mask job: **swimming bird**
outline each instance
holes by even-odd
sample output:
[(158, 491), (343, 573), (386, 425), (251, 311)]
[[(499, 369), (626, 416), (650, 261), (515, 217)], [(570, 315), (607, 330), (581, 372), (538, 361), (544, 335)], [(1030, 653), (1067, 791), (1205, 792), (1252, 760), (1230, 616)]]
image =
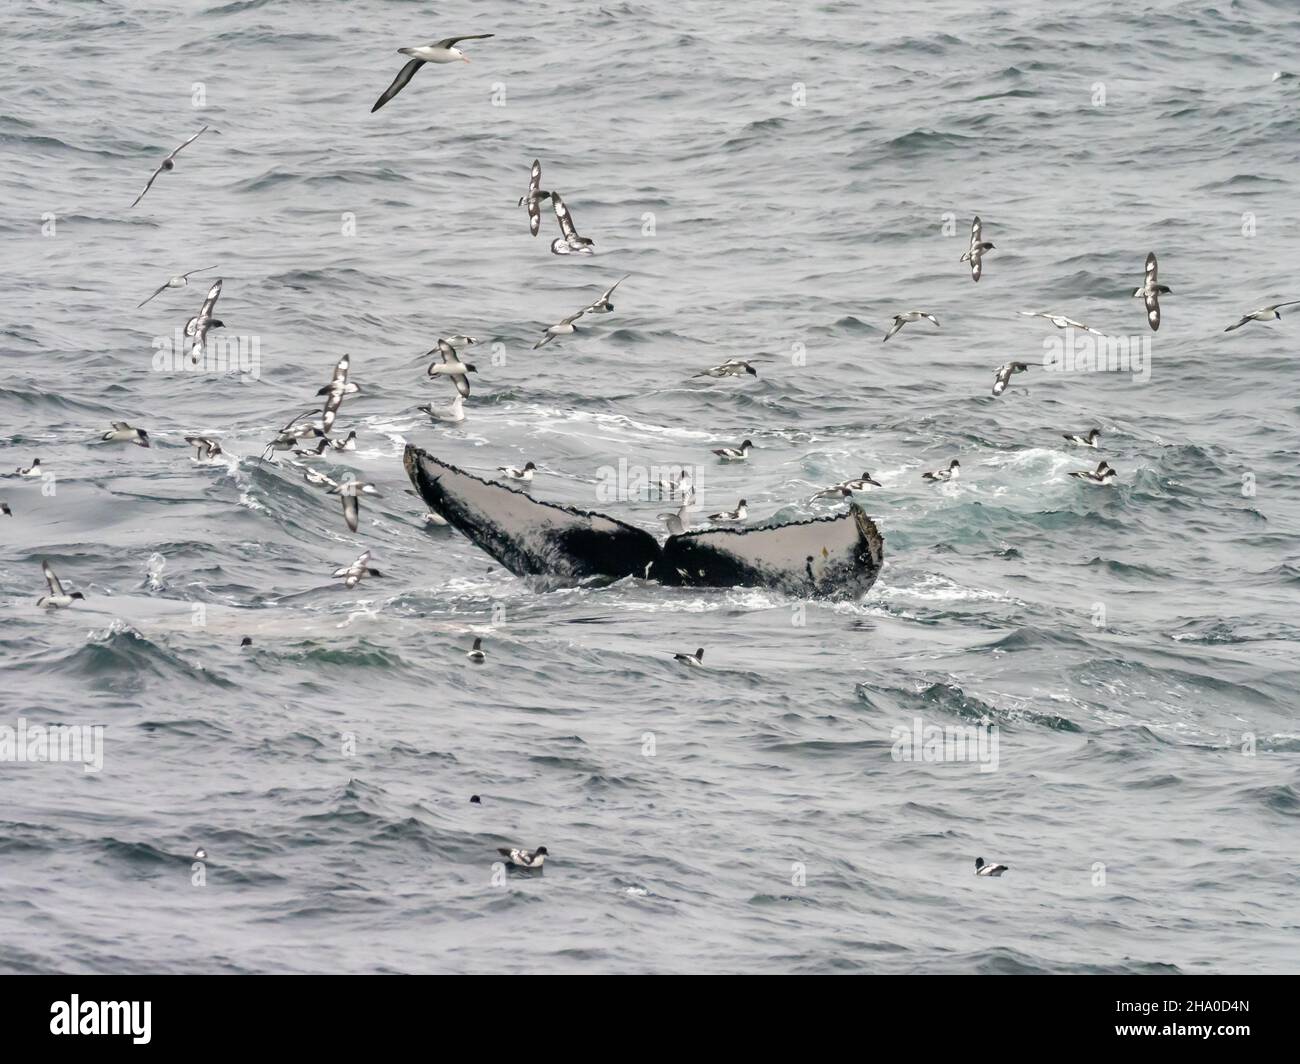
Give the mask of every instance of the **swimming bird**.
[(748, 374), (758, 377), (756, 369), (747, 361), (736, 359), (730, 359), (719, 365), (692, 375), (696, 377), (705, 376), (719, 378)]
[(747, 459), (754, 446), (750, 440), (746, 438), (738, 448), (726, 447), (712, 450), (714, 454), (724, 461), (743, 461)]
[(49, 589), (49, 594), (37, 600), (37, 607), (50, 608), (66, 607), (76, 600), (84, 600), (85, 596), (80, 592), (67, 593), (59, 580), (46, 561), (42, 561), (42, 570)]
[(575, 322), (585, 314), (586, 310), (581, 310), (546, 329), (544, 336), (533, 346), (534, 350), (546, 345), (557, 337), (571, 335), (578, 331)]
[(548, 852), (546, 846), (540, 846), (532, 851), (516, 848), (498, 848), (497, 852), (507, 858), (508, 864), (515, 867), (537, 869), (542, 867)]
[(1085, 437), (1073, 434), (1063, 434), (1063, 437), (1066, 441), (1076, 445), (1097, 449), (1100, 435), (1100, 429), (1092, 428)]
[(472, 648), (467, 652), (466, 656), (471, 663), (476, 664), (483, 664), (486, 659), (485, 653), (482, 649), (482, 639), (477, 636), (474, 640)]
[(437, 409), (431, 403), (416, 408), (421, 412), (427, 413), (433, 420), (451, 423), (459, 423), (465, 420), (463, 409), (464, 400), (462, 396), (458, 393), (450, 404), (444, 409)]
[(958, 479), (960, 475), (960, 464), (957, 459), (953, 459), (947, 468), (938, 470), (931, 472), (925, 472), (921, 475), (923, 480), (938, 482), (944, 482)]
[(207, 857), (207, 851), (201, 847), (195, 850), (194, 858), (197, 860), (205, 860)]
[(0, 514), (7, 516), (13, 516), (10, 506), (6, 503), (0, 502)]
[(338, 452), (355, 452), (356, 448), (356, 431), (352, 430), (343, 440), (330, 439), (321, 441), (323, 445), (327, 445), (331, 449)]
[(659, 519), (664, 521), (669, 535), (682, 535), (686, 530), (689, 513), (695, 503), (693, 494), (689, 499), (685, 500), (676, 513), (663, 513), (658, 515)]
[(481, 800), (480, 796), (476, 794), (471, 796), (469, 800), (470, 804), (481, 804)]
[(1101, 461), (1095, 471), (1079, 471), (1069, 472), (1069, 476), (1094, 485), (1107, 486), (1117, 481), (1117, 472), (1104, 461)]
[(1143, 298), (1149, 324), (1152, 331), (1158, 331), (1161, 320), (1161, 314), (1158, 297), (1162, 294), (1171, 294), (1171, 289), (1167, 286), (1158, 283), (1158, 267), (1156, 254), (1152, 252), (1146, 257), (1144, 282), (1143, 286), (1134, 290), (1133, 297)]
[(725, 511), (709, 515), (709, 520), (715, 523), (739, 523), (744, 522), (747, 518), (747, 500), (741, 499), (735, 511)]
[(702, 667), (702, 660), (704, 648), (700, 647), (693, 655), (689, 654), (677, 653), (674, 654), (674, 661), (694, 667)]
[(322, 437), (318, 442), (314, 449), (306, 449), (295, 447), (292, 452), (295, 456), (302, 458), (313, 458), (321, 456), (330, 446), (332, 441), (326, 437)]
[(220, 443), (209, 438), (196, 436), (186, 436), (184, 441), (197, 449), (196, 459), (211, 459), (223, 453)]
[(614, 310), (614, 306), (610, 299), (616, 288), (631, 276), (626, 275), (604, 291), (599, 298), (583, 310), (583, 314), (601, 314), (610, 313)]
[(41, 475), (41, 466), (40, 459), (36, 458), (30, 467), (18, 467), (15, 472), (18, 476), (29, 477), (37, 477)]
[(1104, 335), (1101, 331), (1088, 326), (1083, 323), (1063, 315), (1047, 312), (1035, 312), (1019, 311), (1019, 315), (1042, 318), (1048, 320), (1059, 329), (1073, 328), (1097, 335)]
[(540, 205), (544, 201), (551, 198), (551, 193), (540, 188), (541, 172), (540, 160), (534, 160), (531, 168), (528, 193), (519, 200), (519, 206), (527, 206), (531, 235), (535, 237), (539, 232), (541, 221)]
[(406, 47), (398, 49), (398, 53), (414, 57), (403, 66), (390, 85), (372, 106), (371, 114), (381, 108), (403, 89), (410, 81), (414, 75), (425, 63), (446, 64), (458, 61), (471, 62), (456, 46), (460, 41), (491, 38), (493, 33), (455, 37), (416, 47)]
[(1247, 313), (1236, 323), (1227, 327), (1224, 332), (1233, 331), (1252, 321), (1259, 321), (1280, 320), (1282, 316), (1278, 308), (1298, 304), (1300, 301), (1289, 301), (1281, 303), (1262, 307)]
[(517, 469), (513, 467), (498, 467), (498, 471), (504, 473), (509, 479), (520, 480), (527, 482), (531, 482), (536, 468), (533, 462), (528, 461), (522, 469)]
[(223, 322), (213, 317), (213, 312), (222, 289), (222, 279), (217, 279), (210, 288), (198, 314), (187, 322), (184, 330), (185, 336), (193, 338), (190, 354), (193, 363), (198, 364), (203, 353), (207, 335), (210, 329), (224, 326)]
[(444, 339), (439, 339), (436, 347), (428, 352), (425, 356), (437, 354), (440, 359), (431, 362), (427, 369), (428, 377), (448, 376), (462, 398), (468, 398), (470, 394), (470, 386), (467, 374), (476, 371), (476, 365), (462, 362), (454, 347)]
[(331, 494), (335, 494), (341, 497), (343, 513), (347, 527), (353, 532), (357, 532), (359, 521), (359, 502), (361, 494), (380, 497), (380, 494), (372, 483), (351, 479), (335, 484), (327, 490)]
[(912, 310), (894, 316), (889, 330), (883, 338), (883, 343), (902, 329), (904, 325), (924, 319), (928, 320), (939, 328), (939, 323), (933, 315), (919, 310)]
[(816, 499), (838, 495), (842, 497), (850, 497), (853, 493), (864, 491), (870, 486), (881, 487), (880, 483), (873, 478), (869, 472), (864, 471), (860, 478), (852, 480), (847, 480), (818, 492), (811, 498)]
[[(169, 172), (175, 168), (175, 157), (185, 148), (210, 128), (206, 123), (200, 130), (167, 155), (150, 177), (144, 188), (131, 205), (132, 208), (140, 202), (149, 190), (159, 174)], [(221, 134), (219, 130), (212, 129), (213, 133)]]
[(961, 257), (959, 261), (969, 261), (972, 280), (978, 282), (982, 274), (982, 257), (987, 251), (995, 249), (995, 245), (982, 240), (982, 224), (979, 217), (975, 216), (972, 223), (969, 248)]
[(241, 638), (240, 648), (251, 646), (253, 645), (253, 641), (250, 636), (245, 636)]
[(995, 864), (986, 864), (982, 857), (977, 857), (975, 861), (976, 875), (988, 877), (1000, 877), (1004, 872), (1008, 870), (1008, 866), (999, 863)]
[(204, 272), (216, 268), (215, 266), (190, 271), (186, 273), (173, 276), (166, 282), (158, 288), (144, 301), (138, 305), (137, 309), (142, 307), (162, 292), (170, 288), (181, 288), (187, 286), (189, 277), (200, 272)]
[(101, 439), (106, 442), (129, 442), (147, 448), (151, 447), (147, 430), (135, 428), (124, 422), (113, 422), (111, 430), (102, 434)]
[(1023, 362), (1010, 362), (998, 368), (995, 372), (995, 381), (991, 393), (996, 397), (1001, 395), (1007, 386), (1013, 374), (1027, 371), (1029, 365)]
[(550, 250), (556, 255), (566, 255), (572, 253), (591, 253), (594, 240), (580, 236), (577, 231), (572, 218), (571, 212), (558, 192), (551, 192), (552, 206), (560, 227), (562, 236), (553, 241)]
[(370, 551), (366, 550), (349, 566), (341, 567), (332, 574), (334, 578), (344, 579), (346, 589), (354, 588), (364, 577), (384, 577), (380, 571), (369, 566)]

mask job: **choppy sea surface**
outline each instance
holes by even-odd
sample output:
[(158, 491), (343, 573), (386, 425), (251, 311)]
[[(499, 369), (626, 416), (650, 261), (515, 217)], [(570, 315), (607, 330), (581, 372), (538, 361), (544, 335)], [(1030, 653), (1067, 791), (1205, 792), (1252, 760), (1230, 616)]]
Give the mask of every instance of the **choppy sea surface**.
[[(1278, 972), (1300, 967), (1300, 808), (1297, 319), (1226, 327), (1260, 304), (1300, 298), (1300, 14), (1289, 3), (905, 4), (655, 3), (36, 2), (9, 9), (0, 52), (0, 471), (41, 462), (45, 478), (0, 478), (0, 727), (103, 726), (103, 766), (0, 761), (0, 970), (23, 972)], [(460, 535), (425, 527), (400, 463), (406, 442), (481, 475), (534, 460), (533, 495), (662, 530), (651, 467), (695, 466), (702, 516), (747, 498), (754, 525), (837, 512), (812, 492), (867, 470), (883, 485), (858, 498), (885, 535), (885, 570), (860, 604), (801, 603), (762, 589), (672, 589), (636, 581), (566, 590), (515, 578)], [(310, 406), (344, 352), (363, 391), (343, 402), (336, 432), (358, 431), (358, 449), (311, 465), (375, 482), (356, 533), (288, 455), (257, 461), (274, 430)], [(245, 345), (244, 372), (171, 370), (164, 355), (216, 276), (225, 335)], [(1044, 368), (1058, 330), (1017, 311), (1058, 311), (1131, 343), (1142, 365), (1108, 373)], [(415, 408), (454, 394), (425, 375), (426, 351), (452, 332), (479, 337), (466, 422), (439, 426)], [(518, 202), (535, 157), (597, 253), (556, 257), (549, 205), (536, 239)], [(900, 733), (996, 726), (997, 761), (901, 759)], [(403, 63), (399, 47), (476, 32), (467, 64), (426, 67), (379, 113), (369, 108)], [(534, 352), (541, 332), (627, 274), (611, 313)], [(1133, 293), (1148, 251), (1159, 254), (1163, 323), (1153, 334)], [(549, 847), (542, 875), (503, 873), (497, 846)], [(960, 258), (975, 214), (995, 247), (975, 285)], [(160, 159), (205, 122), (218, 129), (187, 147), (136, 208), (128, 207)], [(42, 559), (86, 601), (42, 612)], [(384, 575), (348, 590), (330, 574), (366, 549)], [(755, 360), (757, 379), (693, 378), (731, 356)], [(99, 441), (118, 419), (148, 430), (151, 449)], [(938, 317), (881, 343), (892, 314), (918, 307)], [(1106, 490), (1067, 477), (1104, 458), (1119, 472)], [(1032, 365), (994, 399), (993, 369), (1014, 358)], [(217, 436), (227, 455), (199, 462), (182, 438)], [(754, 441), (747, 464), (720, 465), (711, 448)], [(1061, 435), (1097, 427), (1101, 451), (1070, 449)], [(136, 307), (173, 273), (217, 267)], [(963, 476), (940, 486), (919, 477), (955, 457)], [(975, 856), (1010, 865), (1001, 879), (976, 878)], [(476, 634), (489, 654), (480, 668), (464, 657)], [(671, 660), (703, 645), (703, 670)]]

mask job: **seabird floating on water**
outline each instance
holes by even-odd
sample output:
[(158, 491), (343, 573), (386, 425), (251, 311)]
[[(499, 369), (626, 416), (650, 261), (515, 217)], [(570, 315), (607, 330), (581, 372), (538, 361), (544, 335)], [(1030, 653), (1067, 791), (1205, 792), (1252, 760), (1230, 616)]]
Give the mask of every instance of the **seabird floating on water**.
[(556, 255), (566, 255), (572, 253), (591, 253), (594, 240), (580, 236), (576, 229), (569, 209), (558, 192), (552, 192), (551, 196), (553, 209), (563, 235), (552, 242), (550, 250)]
[(883, 338), (883, 343), (902, 329), (904, 325), (924, 319), (928, 320), (939, 328), (939, 323), (933, 315), (919, 310), (912, 310), (894, 316), (889, 330)]
[(474, 664), (483, 664), (486, 659), (485, 653), (482, 649), (482, 639), (479, 637), (475, 637), (472, 648), (466, 654), (469, 661)]
[(1096, 449), (1101, 434), (1099, 429), (1093, 428), (1088, 433), (1086, 437), (1082, 437), (1074, 434), (1063, 434), (1063, 437), (1066, 441), (1076, 445)]
[(0, 502), (0, 514), (7, 516), (13, 516), (10, 506), (6, 503)]
[(146, 430), (131, 427), (127, 422), (113, 422), (111, 430), (102, 434), (101, 439), (106, 442), (129, 442), (146, 448), (150, 447), (149, 437)]
[(976, 875), (988, 877), (1000, 877), (1004, 872), (1008, 870), (1008, 866), (1000, 863), (992, 864), (986, 864), (982, 857), (977, 857), (975, 861)]
[(1069, 476), (1091, 484), (1102, 486), (1108, 486), (1117, 481), (1117, 471), (1106, 462), (1102, 460), (1094, 471), (1070, 471)]
[(735, 511), (724, 511), (709, 515), (709, 520), (715, 523), (743, 523), (747, 518), (747, 500), (741, 498)]
[(455, 46), (459, 41), (490, 38), (494, 34), (481, 34), (456, 37), (444, 39), (437, 42), (416, 47), (406, 47), (398, 49), (398, 53), (414, 57), (403, 66), (390, 85), (372, 106), (371, 114), (381, 108), (403, 89), (410, 81), (414, 75), (425, 63), (446, 64), (459, 61), (470, 62), (469, 58)]
[(979, 217), (975, 216), (972, 223), (969, 248), (958, 261), (969, 261), (972, 280), (978, 283), (982, 274), (982, 258), (985, 252), (995, 249), (995, 245), (982, 240), (982, 224)]
[(947, 468), (929, 472), (925, 472), (921, 475), (923, 480), (938, 482), (944, 482), (958, 479), (960, 475), (960, 464), (957, 459), (953, 459)]
[(448, 376), (462, 398), (468, 398), (470, 394), (470, 386), (467, 374), (476, 371), (476, 365), (462, 362), (454, 347), (444, 339), (439, 339), (435, 348), (427, 352), (426, 356), (436, 354), (440, 357), (438, 361), (431, 362), (427, 369), (427, 375), (431, 377)]
[[(150, 177), (144, 188), (132, 204), (132, 208), (140, 202), (149, 190), (160, 173), (173, 170), (175, 166), (174, 159), (180, 152), (211, 127), (204, 125), (200, 130), (167, 155)], [(212, 129), (213, 133), (221, 134), (219, 130)]]
[(853, 493), (866, 491), (869, 486), (879, 487), (883, 486), (873, 478), (869, 472), (864, 471), (860, 478), (845, 481), (818, 492), (812, 496), (814, 500), (827, 497), (839, 496), (843, 498), (851, 497)]
[(384, 577), (380, 571), (369, 566), (370, 551), (366, 550), (349, 566), (339, 568), (332, 574), (334, 578), (344, 579), (346, 589), (351, 589), (365, 577)]
[(552, 194), (540, 188), (541, 172), (540, 160), (534, 160), (531, 168), (529, 186), (527, 194), (519, 199), (519, 205), (527, 207), (529, 218), (530, 231), (532, 236), (537, 236), (540, 228), (541, 220), (540, 204), (550, 198)]
[(49, 589), (49, 594), (40, 598), (37, 602), (37, 607), (50, 608), (66, 607), (76, 600), (84, 600), (85, 596), (80, 592), (67, 593), (59, 580), (47, 562), (42, 561), (42, 570)]
[(498, 848), (497, 852), (507, 859), (507, 863), (512, 866), (522, 868), (537, 869), (542, 867), (548, 852), (546, 846), (540, 846), (532, 851), (516, 848)]
[(1133, 297), (1143, 298), (1149, 324), (1152, 331), (1158, 331), (1161, 320), (1161, 314), (1158, 297), (1162, 294), (1171, 294), (1171, 289), (1167, 286), (1158, 283), (1158, 267), (1156, 254), (1152, 252), (1146, 257), (1144, 285), (1134, 290)]
[(498, 471), (504, 473), (508, 479), (521, 480), (527, 482), (531, 482), (536, 468), (533, 462), (528, 461), (521, 470), (513, 467), (498, 467)]
[(1010, 362), (999, 367), (995, 372), (995, 382), (992, 389), (992, 395), (996, 397), (1001, 395), (1007, 386), (1013, 374), (1028, 371), (1029, 365), (1025, 362)]
[(166, 282), (158, 288), (144, 301), (138, 305), (137, 309), (142, 307), (162, 292), (170, 288), (181, 288), (188, 285), (188, 278), (196, 273), (203, 272), (216, 268), (215, 266), (190, 271), (186, 273), (173, 276)]
[(190, 353), (192, 362), (197, 365), (202, 356), (208, 332), (211, 328), (224, 327), (224, 323), (213, 316), (214, 309), (222, 290), (222, 279), (217, 279), (210, 288), (198, 314), (187, 322), (184, 331), (185, 336), (193, 338)]
[(15, 472), (18, 476), (29, 477), (37, 477), (41, 475), (41, 466), (40, 459), (36, 458), (30, 467), (18, 467)]
[(746, 461), (754, 447), (750, 439), (745, 439), (738, 448), (726, 447), (712, 450), (714, 454), (724, 461)]
[(1279, 312), (1279, 308), (1296, 304), (1300, 301), (1289, 301), (1265, 306), (1249, 312), (1234, 324), (1227, 327), (1224, 332), (1233, 331), (1252, 321), (1260, 321), (1279, 320), (1283, 317)]
[(700, 647), (694, 654), (674, 653), (674, 661), (694, 667), (702, 667), (702, 660), (704, 648)]

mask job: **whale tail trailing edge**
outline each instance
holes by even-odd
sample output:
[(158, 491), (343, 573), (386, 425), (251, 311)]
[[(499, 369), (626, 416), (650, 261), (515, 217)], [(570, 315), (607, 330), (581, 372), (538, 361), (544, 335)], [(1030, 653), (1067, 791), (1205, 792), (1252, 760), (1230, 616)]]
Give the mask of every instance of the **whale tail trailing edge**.
[(795, 597), (858, 599), (873, 585), (883, 562), (883, 540), (873, 521), (855, 504), (840, 516), (765, 528), (693, 532), (669, 537), (662, 547), (649, 533), (604, 515), (541, 502), (509, 487), (484, 480), (441, 461), (421, 449), (408, 445), (404, 454), (405, 469), (421, 497), (450, 524), (516, 575), (549, 577), (565, 584), (596, 578), (648, 577), (665, 584), (718, 587), (751, 586), (772, 588)]

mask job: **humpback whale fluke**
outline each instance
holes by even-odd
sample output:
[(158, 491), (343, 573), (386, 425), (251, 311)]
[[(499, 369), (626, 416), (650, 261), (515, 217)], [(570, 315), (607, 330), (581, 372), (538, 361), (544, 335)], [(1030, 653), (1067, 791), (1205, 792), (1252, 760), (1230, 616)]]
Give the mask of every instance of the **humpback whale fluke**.
[(592, 578), (617, 579), (642, 574), (668, 585), (723, 587), (747, 586), (768, 587), (796, 597), (859, 599), (873, 585), (883, 562), (883, 540), (873, 521), (855, 503), (839, 516), (753, 529), (703, 531), (670, 536), (662, 547), (648, 532), (604, 515), (541, 502), (518, 490), (484, 480), (437, 459), (418, 447), (407, 445), (403, 464), (418, 493), (456, 529), (516, 575), (546, 576), (569, 584)]

